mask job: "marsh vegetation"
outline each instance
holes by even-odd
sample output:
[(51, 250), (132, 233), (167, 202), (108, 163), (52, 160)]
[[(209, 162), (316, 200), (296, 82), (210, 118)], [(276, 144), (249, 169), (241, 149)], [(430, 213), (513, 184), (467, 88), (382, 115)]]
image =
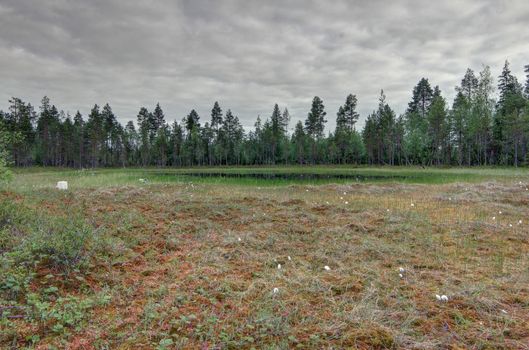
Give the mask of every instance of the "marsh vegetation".
[[(93, 349), (246, 348), (449, 348), (525, 348), (529, 339), (529, 294), (528, 231), (529, 175), (515, 169), (454, 169), (438, 170), (375, 168), (318, 168), (311, 173), (323, 174), (388, 174), (387, 180), (366, 178), (358, 182), (348, 179), (294, 179), (189, 176), (220, 170), (190, 169), (171, 172), (156, 169), (79, 171), (41, 169), (17, 170), (13, 181), (2, 190), (0, 204), (0, 330), (2, 347)], [(264, 169), (223, 169), (226, 174), (284, 173), (310, 173), (306, 168)], [(53, 187), (58, 180), (69, 180), (69, 189), (61, 192)], [(415, 181), (406, 178), (407, 172), (430, 174)]]

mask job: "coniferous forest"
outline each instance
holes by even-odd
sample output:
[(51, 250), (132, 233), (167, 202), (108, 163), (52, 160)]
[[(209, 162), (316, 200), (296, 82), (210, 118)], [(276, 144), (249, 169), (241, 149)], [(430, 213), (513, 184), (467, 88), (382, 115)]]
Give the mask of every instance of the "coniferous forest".
[[(486, 65), (479, 73), (468, 68), (456, 90), (454, 101), (447, 101), (438, 86), (434, 86), (428, 79), (422, 78), (413, 89), (407, 110), (399, 116), (387, 102), (382, 90), (376, 108), (367, 116), (364, 128), (360, 131), (357, 125), (360, 116), (356, 110), (358, 101), (354, 94), (348, 94), (338, 111), (327, 111), (321, 98), (315, 96), (304, 121), (295, 124), (292, 133), (288, 132), (290, 117), (288, 110), (277, 105), (271, 107), (271, 115), (265, 119), (257, 118), (253, 130), (245, 132), (236, 114), (215, 101), (209, 116), (200, 116), (194, 109), (179, 122), (168, 123), (161, 106), (157, 104), (151, 109), (140, 107), (135, 121), (130, 121), (125, 125), (120, 124), (110, 105), (94, 105), (89, 114), (84, 116), (78, 112), (72, 115), (61, 110), (45, 96), (37, 108), (17, 97), (10, 98), (8, 111), (0, 111), (0, 130), (9, 136), (8, 151), (9, 161), (16, 166), (40, 166), (90, 167), (228, 165), (319, 164), (436, 165), (512, 165), (528, 165), (529, 131), (529, 65), (525, 66), (526, 77), (522, 83), (512, 73), (507, 60), (501, 73), (496, 79)], [(335, 114), (336, 128), (325, 135), (325, 124)]]

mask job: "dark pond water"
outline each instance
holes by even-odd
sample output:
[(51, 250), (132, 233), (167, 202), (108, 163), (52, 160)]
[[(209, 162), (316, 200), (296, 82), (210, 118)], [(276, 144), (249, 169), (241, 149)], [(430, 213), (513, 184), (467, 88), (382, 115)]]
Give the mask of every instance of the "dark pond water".
[(276, 180), (293, 180), (297, 181), (310, 180), (347, 180), (360, 181), (387, 180), (403, 180), (412, 178), (411, 176), (397, 175), (371, 175), (349, 174), (334, 174), (312, 173), (234, 173), (212, 172), (186, 172), (181, 174), (169, 173), (159, 175), (168, 176), (181, 176), (203, 178), (222, 178), (245, 179)]

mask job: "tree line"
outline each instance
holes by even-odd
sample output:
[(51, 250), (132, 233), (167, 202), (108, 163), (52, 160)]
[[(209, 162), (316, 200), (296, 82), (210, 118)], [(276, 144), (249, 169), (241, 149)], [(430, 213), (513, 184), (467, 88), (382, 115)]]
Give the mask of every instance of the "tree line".
[(0, 112), (0, 138), (6, 139), (3, 152), (14, 166), (29, 166), (33, 165), (77, 167), (158, 166), (296, 164), (369, 164), (394, 165), (527, 165), (529, 140), (529, 65), (525, 66), (526, 80), (524, 85), (513, 75), (507, 60), (498, 79), (496, 93), (490, 69), (486, 66), (477, 74), (469, 67), (456, 89), (457, 93), (450, 107), (438, 86), (432, 87), (428, 79), (422, 78), (413, 89), (412, 97), (404, 114), (398, 116), (386, 101), (385, 93), (381, 91), (377, 107), (367, 118), (363, 130), (356, 130), (356, 124), (359, 118), (356, 95), (349, 94), (336, 113), (336, 126), (334, 131), (324, 134), (327, 115), (322, 99), (315, 95), (305, 121), (296, 123), (292, 133), (287, 132), (291, 117), (287, 108), (281, 109), (276, 103), (270, 116), (264, 120), (258, 117), (252, 130), (246, 133), (237, 116), (229, 109), (225, 111), (215, 102), (205, 124), (194, 109), (179, 122), (168, 123), (159, 103), (150, 111), (142, 106), (138, 112), (136, 122), (130, 121), (123, 126), (118, 121), (109, 104), (95, 105), (85, 118), (79, 111), (72, 116), (53, 105), (47, 97), (43, 98), (37, 110), (29, 103), (14, 97), (9, 100), (9, 110)]

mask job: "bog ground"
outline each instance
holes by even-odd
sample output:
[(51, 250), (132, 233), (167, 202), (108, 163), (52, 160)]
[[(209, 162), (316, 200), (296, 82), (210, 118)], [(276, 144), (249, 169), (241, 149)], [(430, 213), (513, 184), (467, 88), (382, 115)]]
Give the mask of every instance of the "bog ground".
[[(431, 349), (462, 348), (485, 349), (529, 349), (529, 174), (527, 170), (501, 169), (319, 168), (307, 168), (146, 170), (130, 169), (91, 171), (36, 169), (16, 170), (15, 178), (0, 191), (0, 348), (135, 349), (283, 349), (292, 348)], [(67, 180), (70, 188), (65, 192), (53, 188), (58, 180)], [(260, 176), (264, 173), (289, 176)], [(446, 294), (447, 301), (437, 299)]]

